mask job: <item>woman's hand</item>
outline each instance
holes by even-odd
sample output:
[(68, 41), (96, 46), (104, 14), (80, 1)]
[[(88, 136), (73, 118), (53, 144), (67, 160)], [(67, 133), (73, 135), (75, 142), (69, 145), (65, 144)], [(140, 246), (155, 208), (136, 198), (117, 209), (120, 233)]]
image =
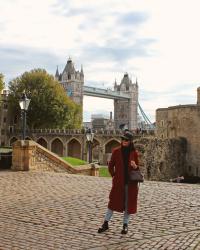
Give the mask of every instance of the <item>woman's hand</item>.
[(133, 169), (136, 169), (138, 167), (135, 162), (136, 161), (131, 161), (131, 165)]

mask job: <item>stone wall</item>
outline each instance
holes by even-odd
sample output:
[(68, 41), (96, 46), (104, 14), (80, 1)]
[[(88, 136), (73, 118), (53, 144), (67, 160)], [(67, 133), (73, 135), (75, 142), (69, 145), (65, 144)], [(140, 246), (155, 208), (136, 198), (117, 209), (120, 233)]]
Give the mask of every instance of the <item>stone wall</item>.
[(183, 137), (187, 139), (187, 160), (188, 164), (187, 173), (192, 176), (200, 176), (200, 132), (199, 134), (200, 128), (200, 105), (178, 105), (180, 106), (175, 106), (164, 109), (158, 109), (156, 112), (156, 125), (157, 123), (156, 136), (163, 138), (172, 138)]
[(145, 176), (145, 179), (151, 180), (168, 181), (172, 178), (174, 178), (185, 173), (186, 165), (186, 159), (187, 143), (184, 138), (162, 139), (155, 138), (142, 138), (135, 141), (135, 146), (139, 152), (139, 158), (141, 169)]

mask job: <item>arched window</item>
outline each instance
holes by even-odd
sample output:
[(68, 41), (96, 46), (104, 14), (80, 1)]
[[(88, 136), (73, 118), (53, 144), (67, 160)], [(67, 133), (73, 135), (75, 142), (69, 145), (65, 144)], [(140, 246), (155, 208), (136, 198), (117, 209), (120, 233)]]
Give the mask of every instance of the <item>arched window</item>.
[(115, 140), (112, 140), (108, 142), (105, 146), (105, 153), (107, 154), (108, 153), (112, 153), (112, 150), (117, 147), (121, 145), (120, 144), (119, 142)]
[(94, 161), (98, 161), (99, 163), (99, 159), (100, 157), (99, 158), (100, 154), (100, 145), (99, 140), (98, 142), (95, 138), (93, 141), (92, 148), (92, 157)]
[(13, 143), (18, 140), (16, 137), (12, 137), (10, 140), (10, 145), (11, 147)]
[(68, 142), (68, 156), (81, 159), (81, 145), (77, 140), (73, 138), (73, 139)]
[(37, 141), (37, 143), (46, 148), (47, 148), (47, 141), (43, 138), (39, 138)]
[(51, 151), (55, 153), (60, 156), (63, 156), (63, 153), (64, 149), (62, 141), (59, 139), (57, 138), (53, 140), (51, 146)]

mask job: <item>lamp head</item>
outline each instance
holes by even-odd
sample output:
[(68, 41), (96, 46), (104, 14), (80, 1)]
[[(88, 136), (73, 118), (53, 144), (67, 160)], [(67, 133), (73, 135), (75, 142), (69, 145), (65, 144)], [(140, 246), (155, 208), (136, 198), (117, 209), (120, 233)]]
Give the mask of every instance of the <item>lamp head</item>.
[(88, 129), (86, 132), (86, 138), (88, 142), (93, 142), (94, 137), (94, 133), (90, 130), (92, 129)]
[(21, 99), (20, 99), (19, 103), (21, 110), (27, 111), (30, 103), (30, 99), (28, 99), (25, 93), (25, 91), (22, 95)]

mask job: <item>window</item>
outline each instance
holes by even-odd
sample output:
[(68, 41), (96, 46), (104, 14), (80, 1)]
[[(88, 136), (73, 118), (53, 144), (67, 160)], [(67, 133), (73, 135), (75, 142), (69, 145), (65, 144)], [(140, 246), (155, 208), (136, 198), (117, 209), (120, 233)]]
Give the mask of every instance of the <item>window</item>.
[(17, 115), (15, 115), (13, 122), (15, 124), (17, 124)]
[(4, 123), (6, 123), (6, 117), (4, 117), (3, 120)]
[(164, 125), (164, 120), (161, 120), (161, 127), (165, 126)]
[(4, 104), (3, 107), (6, 111), (8, 107), (8, 106), (5, 102)]
[(13, 126), (9, 126), (9, 132), (12, 133), (13, 133), (13, 129), (14, 131)]

